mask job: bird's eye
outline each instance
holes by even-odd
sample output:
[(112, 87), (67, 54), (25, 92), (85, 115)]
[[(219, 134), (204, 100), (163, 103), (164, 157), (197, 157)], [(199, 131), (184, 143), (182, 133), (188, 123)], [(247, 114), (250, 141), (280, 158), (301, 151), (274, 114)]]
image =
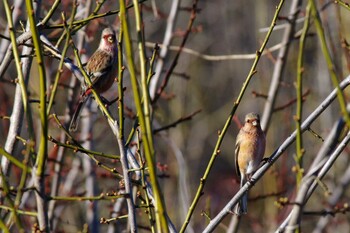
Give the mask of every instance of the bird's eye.
[(113, 43), (115, 39), (114, 38), (113, 36), (109, 36), (108, 39), (109, 42), (112, 43)]
[(252, 122), (248, 119), (247, 122), (248, 123)]

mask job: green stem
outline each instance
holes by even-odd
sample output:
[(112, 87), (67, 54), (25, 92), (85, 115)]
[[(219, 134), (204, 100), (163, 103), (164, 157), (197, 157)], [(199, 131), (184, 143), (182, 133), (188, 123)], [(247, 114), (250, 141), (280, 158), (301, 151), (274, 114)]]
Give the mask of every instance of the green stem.
[[(2, 231), (2, 232), (6, 233), (10, 233), (9, 229), (5, 224), (1, 218), (0, 221), (0, 228)], [(1, 205), (0, 207), (1, 209)]]
[(345, 1), (339, 0), (335, 0), (334, 2), (335, 4), (339, 4), (340, 5), (348, 10), (350, 10), (350, 5), (349, 4), (344, 2)]
[[(150, 66), (147, 79), (147, 85), (149, 85), (149, 83), (153, 75), (154, 74), (153, 69), (157, 55), (158, 55), (159, 48), (157, 44), (156, 43), (150, 62)], [(138, 126), (138, 120), (136, 117), (133, 127), (130, 132), (128, 138), (126, 142), (126, 146), (128, 146), (132, 140), (136, 131), (136, 130)], [(142, 100), (141, 101), (142, 103)]]
[(24, 164), (16, 158), (10, 154), (6, 151), (5, 152), (4, 148), (0, 147), (0, 154), (4, 156), (12, 163), (23, 170), (26, 170), (26, 172), (31, 172), (31, 168), (29, 168)]
[(296, 138), (296, 174), (297, 187), (300, 186), (303, 175), (303, 156), (304, 152), (302, 142), (302, 133), (301, 129), (302, 115), (302, 105), (303, 101), (302, 90), (303, 89), (302, 82), (302, 78), (304, 70), (303, 64), (304, 60), (305, 42), (309, 27), (310, 19), (311, 6), (309, 1), (306, 10), (306, 14), (303, 27), (302, 34), (300, 38), (299, 47), (298, 59), (297, 64), (297, 70), (296, 93), (297, 96), (296, 115), (295, 119), (296, 123), (296, 133), (297, 131)]
[(89, 196), (91, 197), (79, 196), (74, 197), (72, 196), (69, 197), (65, 196), (54, 196), (48, 197), (49, 200), (62, 201), (88, 201), (105, 200), (113, 200), (121, 198), (125, 198), (126, 195), (122, 194), (114, 195), (110, 195), (102, 194), (98, 196)]
[(54, 4), (52, 6), (48, 12), (45, 17), (40, 23), (41, 25), (45, 25), (50, 19), (55, 12), (61, 2), (61, 0), (55, 0)]
[(37, 189), (38, 193), (36, 195), (38, 211), (39, 228), (43, 231), (48, 231), (49, 228), (48, 225), (47, 204), (45, 198), (45, 188), (44, 181), (45, 165), (47, 158), (47, 139), (48, 129), (46, 98), (46, 83), (45, 70), (41, 44), (34, 14), (33, 3), (31, 0), (26, 0), (26, 4), (29, 22), (30, 22), (30, 27), (32, 34), (33, 43), (34, 45), (39, 74), (40, 96), (40, 112), (39, 110), (41, 128), (40, 133), (40, 143), (38, 153), (35, 164), (36, 168)]
[(139, 55), (140, 62), (141, 80), (143, 107), (144, 115), (145, 119), (147, 136), (151, 145), (153, 145), (153, 138), (151, 122), (150, 103), (150, 98), (147, 79), (146, 64), (145, 49), (142, 28), (142, 24), (143, 24), (142, 20), (141, 11), (137, 0), (133, 0), (135, 13), (136, 22), (137, 40)]
[(124, 100), (123, 75), (124, 71), (123, 62), (123, 52), (122, 48), (123, 31), (121, 27), (120, 30), (118, 38), (118, 89), (119, 95), (118, 104), (119, 124), (119, 136), (124, 142)]
[(141, 136), (143, 144), (145, 156), (147, 161), (150, 178), (154, 194), (155, 202), (155, 207), (156, 223), (158, 232), (168, 232), (166, 217), (165, 207), (161, 192), (156, 175), (156, 171), (154, 151), (153, 145), (151, 140), (148, 136), (146, 119), (145, 114), (142, 107), (141, 101), (141, 97), (139, 92), (137, 80), (135, 67), (133, 57), (132, 45), (130, 35), (129, 28), (126, 15), (126, 11), (125, 2), (122, 0), (120, 0), (120, 16), (121, 24), (123, 29), (126, 52), (128, 64), (134, 97), (138, 117), (141, 128)]
[(86, 149), (79, 144), (69, 144), (63, 143), (55, 139), (51, 136), (49, 136), (48, 140), (55, 144), (55, 145), (73, 150), (75, 153), (78, 152), (79, 152), (91, 155), (92, 156), (98, 156), (103, 158), (119, 160), (120, 158), (120, 156), (116, 155), (106, 154), (102, 152), (94, 151)]
[(158, 44), (155, 44), (151, 59), (150, 60), (150, 66), (147, 79), (147, 85), (149, 85), (149, 83), (154, 74), (153, 68), (159, 51), (159, 47)]
[(36, 58), (38, 65), (39, 76), (40, 86), (40, 117), (41, 129), (40, 142), (38, 154), (37, 164), (38, 168), (37, 171), (37, 175), (40, 176), (44, 174), (44, 166), (46, 161), (47, 153), (47, 116), (46, 111), (47, 113), (46, 98), (46, 79), (44, 63), (41, 44), (39, 37), (39, 34), (34, 17), (34, 12), (33, 8), (32, 1), (26, 0), (26, 3), (28, 12), (28, 16), (32, 33), (33, 43), (35, 48)]
[[(18, 214), (31, 216), (33, 217), (36, 217), (37, 216), (37, 212), (33, 212), (21, 210), (17, 209), (16, 212), (17, 210)], [(9, 211), (13, 211), (15, 210), (11, 207), (6, 206), (2, 205), (0, 205), (0, 209), (9, 210)]]

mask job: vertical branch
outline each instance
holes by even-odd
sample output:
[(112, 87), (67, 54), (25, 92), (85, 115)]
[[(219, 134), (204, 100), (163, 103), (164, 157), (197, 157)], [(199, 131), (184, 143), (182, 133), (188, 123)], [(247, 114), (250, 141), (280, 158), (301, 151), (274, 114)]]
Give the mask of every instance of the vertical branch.
[[(22, 53), (23, 58), (21, 59), (22, 65), (22, 72), (18, 72), (19, 82), (16, 82), (16, 88), (14, 97), (13, 110), (11, 115), (9, 132), (6, 141), (4, 149), (11, 154), (14, 150), (17, 142), (16, 136), (20, 134), (22, 127), (23, 119), (23, 115), (24, 111), (26, 112), (30, 136), (30, 140), (34, 140), (30, 106), (27, 102), (24, 105), (23, 101), (27, 100), (27, 92), (26, 87), (28, 82), (32, 60), (31, 54), (33, 50), (30, 46), (24, 46)], [(8, 159), (4, 156), (2, 156), (1, 161), (1, 165), (5, 176), (8, 176), (10, 169), (10, 164)], [(15, 50), (17, 50), (16, 39), (12, 40), (12, 44), (16, 46), (13, 51), (15, 56), (18, 56), (15, 54), (19, 52)], [(29, 20), (26, 26), (26, 31), (30, 30)], [(9, 26), (13, 27), (13, 22), (7, 21), (9, 22)], [(11, 35), (15, 33), (13, 31), (11, 28)], [(0, 187), (1, 185), (1, 179), (0, 181)]]
[(127, 200), (129, 219), (128, 217), (131, 232), (137, 232), (137, 228), (135, 211), (136, 211), (134, 204), (132, 193), (132, 187), (130, 177), (128, 160), (127, 155), (127, 147), (125, 146), (124, 127), (124, 101), (123, 78), (123, 73), (124, 69), (123, 64), (123, 52), (122, 47), (123, 33), (123, 29), (121, 26), (118, 41), (118, 85), (119, 97), (118, 101), (119, 125), (119, 129), (115, 133), (117, 137), (120, 153), (121, 151), (121, 163), (123, 168), (123, 172), (125, 185), (125, 191), (128, 195)]
[(167, 19), (167, 26), (165, 32), (163, 43), (162, 42), (163, 46), (161, 50), (159, 55), (160, 55), (159, 59), (157, 60), (157, 64), (155, 70), (155, 75), (151, 81), (150, 84), (150, 96), (152, 100), (153, 100), (156, 94), (157, 88), (158, 83), (164, 66), (164, 62), (168, 55), (169, 48), (173, 37), (173, 32), (179, 10), (180, 0), (173, 0), (172, 2), (171, 9), (169, 15)]
[(40, 142), (39, 149), (35, 164), (35, 169), (33, 171), (35, 185), (37, 189), (36, 196), (38, 213), (38, 217), (40, 230), (45, 231), (49, 231), (48, 224), (47, 205), (47, 201), (45, 197), (44, 175), (45, 169), (45, 165), (47, 158), (47, 117), (46, 94), (46, 81), (44, 63), (42, 52), (41, 44), (39, 38), (39, 34), (35, 19), (33, 6), (33, 2), (29, 0), (26, 0), (26, 4), (30, 26), (32, 32), (32, 36), (39, 70), (40, 90), (40, 119), (41, 127)]
[(150, 98), (148, 86), (147, 82), (146, 63), (145, 51), (143, 33), (142, 25), (143, 27), (142, 14), (137, 0), (133, 0), (135, 13), (136, 23), (137, 42), (138, 46), (139, 56), (140, 60), (141, 80), (142, 93), (143, 107), (144, 115), (145, 119), (147, 136), (151, 145), (153, 145), (153, 138), (151, 122), (150, 103)]
[(138, 86), (136, 75), (135, 67), (133, 57), (132, 46), (129, 29), (126, 13), (126, 8), (124, 0), (120, 0), (120, 14), (121, 24), (123, 29), (124, 39), (126, 50), (127, 59), (134, 97), (136, 107), (139, 121), (141, 128), (141, 134), (145, 155), (148, 166), (150, 178), (155, 198), (155, 203), (156, 221), (157, 227), (158, 232), (168, 232), (168, 228), (166, 218), (166, 214), (164, 202), (158, 182), (156, 174), (156, 169), (154, 157), (154, 150), (153, 145), (148, 137), (146, 122), (145, 116), (142, 108), (141, 99)]
[(304, 62), (304, 54), (306, 38), (309, 27), (310, 17), (310, 3), (308, 3), (306, 10), (306, 14), (301, 36), (299, 44), (299, 49), (297, 65), (297, 75), (296, 88), (297, 102), (296, 111), (297, 111), (295, 119), (296, 123), (296, 132), (297, 130), (296, 141), (296, 169), (297, 179), (296, 179), (298, 188), (300, 185), (300, 183), (303, 176), (303, 157), (304, 151), (302, 143), (301, 123), (302, 121), (302, 102), (303, 104), (302, 95), (302, 78), (304, 70), (303, 64)]
[(127, 157), (127, 151), (124, 144), (124, 141), (119, 133), (119, 130), (116, 130), (115, 133), (117, 137), (118, 143), (119, 148), (121, 153), (120, 157), (121, 165), (122, 163), (123, 172), (125, 187), (125, 191), (127, 195), (126, 197), (128, 209), (128, 219), (130, 227), (130, 232), (134, 233), (137, 232), (135, 209), (132, 194), (132, 188), (131, 181), (129, 173), (129, 167)]
[(124, 100), (123, 75), (124, 71), (123, 60), (123, 48), (122, 44), (123, 34), (123, 30), (121, 27), (120, 30), (118, 38), (118, 78), (117, 76), (118, 82), (118, 91), (119, 95), (118, 101), (118, 105), (119, 125), (119, 134), (123, 141), (124, 139), (125, 141), (124, 126)]

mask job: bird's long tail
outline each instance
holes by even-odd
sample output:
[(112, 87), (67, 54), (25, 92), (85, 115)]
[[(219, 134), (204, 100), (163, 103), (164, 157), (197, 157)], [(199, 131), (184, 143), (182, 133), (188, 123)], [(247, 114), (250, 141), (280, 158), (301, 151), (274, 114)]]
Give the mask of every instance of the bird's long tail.
[[(245, 192), (241, 199), (237, 204), (234, 211), (237, 215), (246, 214), (247, 212), (248, 193), (249, 192)], [(247, 180), (247, 176), (243, 174), (241, 174), (241, 180), (240, 187), (241, 187), (245, 184)]]
[(81, 112), (88, 98), (88, 96), (84, 95), (83, 94), (80, 98), (74, 113), (71, 120), (69, 128), (70, 133), (71, 132), (75, 132), (77, 129), (79, 122)]

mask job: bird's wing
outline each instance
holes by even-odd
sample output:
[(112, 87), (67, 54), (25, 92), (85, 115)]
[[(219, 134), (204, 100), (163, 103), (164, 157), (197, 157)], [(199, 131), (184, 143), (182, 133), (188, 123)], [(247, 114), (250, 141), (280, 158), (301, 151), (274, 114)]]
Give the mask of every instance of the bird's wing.
[[(91, 78), (92, 84), (96, 83), (99, 79), (101, 77), (109, 73), (112, 69), (114, 64), (113, 65), (112, 56), (105, 55), (108, 59), (102, 59), (102, 53), (95, 53), (90, 59), (87, 65), (87, 72), (88, 74)], [(91, 65), (94, 64), (94, 66)]]
[(236, 172), (239, 178), (240, 177), (241, 177), (240, 171), (238, 163), (238, 156), (240, 149), (240, 138), (238, 134), (236, 141), (235, 150), (235, 166)]

